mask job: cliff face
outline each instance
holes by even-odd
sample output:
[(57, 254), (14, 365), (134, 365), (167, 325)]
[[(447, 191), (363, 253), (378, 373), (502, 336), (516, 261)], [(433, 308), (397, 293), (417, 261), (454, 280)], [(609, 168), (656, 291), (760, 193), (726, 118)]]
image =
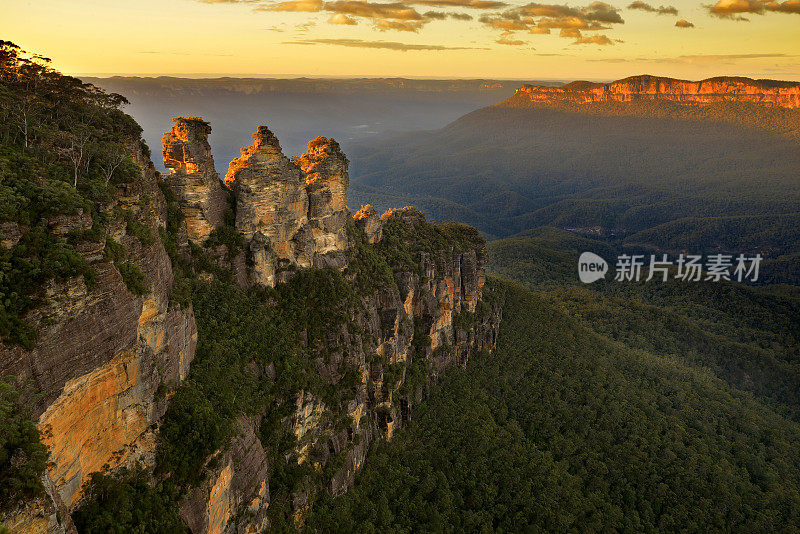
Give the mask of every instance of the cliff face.
[[(229, 449), (217, 461), (218, 467), (182, 502), (181, 515), (194, 533), (241, 532), (259, 531), (270, 524), (271, 488), (269, 465), (274, 462), (309, 468), (309, 473), (297, 485), (291, 496), (290, 513), (298, 525), (320, 491), (326, 490), (337, 496), (350, 488), (373, 440), (389, 439), (413, 417), (414, 406), (423, 399), (424, 393), (447, 368), (465, 365), (474, 351), (494, 349), (500, 318), (500, 309), (480, 301), (485, 279), (486, 248), (477, 234), (454, 246), (447, 245), (416, 253), (414, 262), (396, 268), (393, 282), (379, 283), (360, 297), (358, 303), (347, 309), (348, 322), (327, 334), (328, 357), (316, 357), (313, 365), (325, 384), (338, 384), (352, 370), (358, 378), (350, 397), (334, 404), (310, 392), (302, 390), (294, 400), (292, 414), (283, 421), (296, 442), (285, 458), (269, 457), (256, 436), (260, 417), (239, 419), (239, 433)], [(393, 210), (372, 221), (392, 243), (373, 242), (379, 254), (382, 246), (416, 250), (432, 226), (417, 209)], [(355, 256), (350, 256), (345, 275), (358, 281), (365, 273), (354, 269)], [(351, 238), (353, 247), (364, 247), (368, 242), (366, 234), (357, 233)], [(309, 339), (302, 344), (308, 352), (321, 340)]]
[(194, 242), (201, 243), (206, 240), (214, 228), (222, 226), (227, 205), (227, 194), (221, 185), (215, 169), (208, 138), (212, 128), (207, 123), (197, 118), (175, 117), (172, 129), (164, 134), (162, 141), (165, 166), (173, 171), (167, 178), (167, 182), (181, 201), (181, 207), (185, 217), (188, 238)]
[[(114, 467), (152, 455), (153, 428), (167, 408), (167, 399), (186, 375), (194, 354), (197, 336), (192, 308), (170, 304), (173, 276), (170, 260), (160, 240), (131, 235), (134, 226), (154, 237), (166, 221), (166, 204), (157, 183), (156, 174), (146, 155), (136, 156), (144, 171), (132, 183), (121, 184), (118, 195), (98, 210), (106, 220), (104, 230), (79, 246), (79, 250), (96, 275), (90, 288), (81, 276), (61, 282), (52, 281), (43, 289), (42, 304), (24, 318), (38, 329), (38, 338), (32, 350), (0, 344), (0, 376), (11, 375), (31, 384), (41, 395), (33, 406), (44, 441), (50, 450), (52, 464), (45, 475), (45, 487), (52, 488), (53, 502), (48, 506), (61, 505), (60, 517), (68, 521), (66, 510), (75, 506), (81, 495), (81, 487), (92, 472)], [(108, 248), (124, 246), (126, 264), (136, 266), (145, 276), (144, 294), (138, 297), (128, 289), (119, 270), (122, 260), (111, 260)], [(60, 217), (51, 227), (52, 233), (84, 230), (93, 224), (89, 216)]]
[(345, 225), (349, 216), (346, 191), (349, 184), (348, 167), (349, 163), (336, 141), (322, 137), (318, 137), (309, 143), (307, 151), (295, 161), (304, 174), (309, 201), (309, 209), (308, 218), (317, 258), (316, 262), (317, 266), (324, 266), (336, 259), (321, 259), (325, 254), (334, 258), (348, 247)]
[(593, 102), (627, 102), (639, 100), (663, 100), (684, 103), (706, 104), (720, 102), (743, 102), (794, 109), (800, 108), (800, 84), (792, 82), (781, 82), (769, 80), (757, 80), (741, 77), (717, 77), (695, 82), (662, 77), (643, 75), (631, 77), (605, 84), (579, 81), (570, 83), (560, 87), (551, 87), (531, 85), (524, 85), (506, 102), (510, 104), (571, 102), (581, 104)]

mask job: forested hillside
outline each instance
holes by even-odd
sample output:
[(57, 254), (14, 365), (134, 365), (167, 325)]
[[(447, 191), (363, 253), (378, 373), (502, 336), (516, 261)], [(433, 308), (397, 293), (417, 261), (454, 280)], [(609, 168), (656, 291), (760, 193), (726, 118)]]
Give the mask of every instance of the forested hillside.
[(708, 369), (691, 365), (678, 356), (637, 348), (602, 337), (563, 312), (553, 299), (534, 295), (515, 284), (494, 280), (492, 294), (503, 301), (504, 316), (496, 352), (473, 359), (466, 369), (451, 373), (421, 411), (408, 430), (372, 453), (350, 494), (317, 506), (309, 524), (316, 531), (489, 531), (520, 532), (585, 530), (656, 531), (794, 531), (800, 504), (800, 425), (714, 376)]
[(633, 348), (679, 358), (686, 364), (707, 367), (733, 387), (750, 392), (779, 412), (800, 422), (800, 297), (795, 286), (777, 285), (754, 287), (739, 283), (689, 282), (671, 279), (666, 284), (656, 281), (635, 283), (615, 281), (613, 272), (604, 279), (587, 286), (579, 282), (576, 269), (579, 253), (589, 250), (607, 258), (612, 264), (619, 251), (600, 240), (585, 238), (566, 231), (545, 228), (489, 243), (490, 269), (497, 274), (516, 280), (597, 333)]

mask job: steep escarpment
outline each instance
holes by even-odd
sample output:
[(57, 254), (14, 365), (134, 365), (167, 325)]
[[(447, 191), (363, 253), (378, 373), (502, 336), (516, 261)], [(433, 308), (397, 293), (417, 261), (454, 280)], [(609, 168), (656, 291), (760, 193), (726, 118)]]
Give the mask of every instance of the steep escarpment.
[[(41, 304), (23, 318), (39, 332), (32, 349), (6, 344), (0, 345), (0, 376), (12, 375), (21, 383), (31, 383), (37, 394), (34, 409), (52, 463), (44, 475), (56, 498), (68, 509), (76, 505), (81, 495), (81, 489), (91, 473), (152, 456), (153, 428), (167, 408), (165, 399), (187, 375), (198, 338), (191, 306), (183, 307), (169, 301), (174, 279), (169, 259), (157, 235), (166, 218), (166, 208), (152, 168), (145, 165), (140, 177), (120, 188), (120, 194), (93, 215), (104, 223), (93, 222), (96, 231), (76, 248), (94, 275), (89, 283), (81, 276), (49, 281), (41, 290)], [(75, 232), (84, 224), (81, 216), (61, 220), (67, 232)], [(129, 288), (125, 279), (138, 272), (140, 287)]]
[[(187, 374), (195, 353), (196, 327), (191, 304), (178, 305), (172, 298), (174, 275), (170, 259), (159, 237), (170, 215), (138, 124), (118, 109), (126, 100), (53, 71), (41, 56), (29, 57), (12, 43), (0, 42), (0, 137), (3, 141), (0, 153), (0, 219), (3, 235), (0, 253), (0, 389), (3, 405), (0, 463), (0, 521), (21, 532), (74, 531), (69, 512), (78, 504), (91, 474), (152, 457), (155, 426), (166, 411), (169, 398)], [(39, 440), (49, 450), (49, 460), (39, 471), (36, 451)], [(36, 428), (9, 428), (9, 421), (24, 416), (36, 422)], [(28, 111), (23, 118), (9, 111), (22, 103)]]
[[(194, 532), (230, 532), (302, 523), (306, 511), (321, 493), (340, 494), (350, 487), (372, 441), (389, 439), (412, 418), (413, 408), (442, 372), (453, 365), (464, 365), (475, 351), (493, 349), (500, 310), (481, 302), (486, 254), (484, 243), (475, 230), (458, 224), (433, 225), (415, 208), (386, 212), (381, 218), (368, 206), (352, 217), (347, 208), (347, 160), (334, 139), (318, 138), (310, 142), (307, 152), (292, 162), (282, 154), (278, 140), (264, 125), (254, 134), (255, 142), (231, 163), (226, 179), (234, 194), (236, 213), (227, 230), (240, 237), (240, 246), (222, 251), (214, 244), (192, 252), (192, 267), (203, 271), (202, 282), (195, 283), (193, 294), (201, 341), (194, 370), (164, 420), (156, 469), (174, 480), (193, 480), (179, 504), (181, 516)], [(227, 416), (215, 418), (212, 426), (228, 429), (217, 438), (206, 436), (187, 444), (181, 430), (203, 417), (195, 408), (205, 402)], [(223, 354), (209, 352), (203, 340), (222, 349)], [(181, 471), (173, 466), (185, 463), (196, 467)]]
[[(178, 118), (164, 137), (163, 157), (171, 173), (162, 177), (154, 169), (138, 125), (116, 108), (124, 101), (42, 67), (35, 75), (70, 88), (74, 107), (48, 110), (47, 124), (25, 138), (11, 125), (0, 132), (12, 143), (0, 192), (16, 209), (0, 209), (2, 236), (0, 400), (21, 421), (33, 417), (25, 442), (4, 441), (0, 480), (14, 480), (13, 502), (0, 502), (0, 522), (22, 532), (161, 530), (183, 524), (193, 532), (252, 532), (300, 525), (313, 502), (323, 494), (339, 495), (350, 488), (372, 442), (389, 439), (413, 417), (414, 409), (443, 371), (495, 346), (500, 309), (482, 300), (486, 246), (476, 230), (457, 224), (431, 224), (412, 207), (379, 216), (367, 206), (354, 218), (347, 209), (348, 161), (335, 140), (320, 137), (310, 142), (306, 153), (291, 162), (267, 127), (259, 127), (254, 142), (231, 165), (226, 187), (214, 172), (208, 141), (210, 126), (200, 118)], [(45, 105), (51, 92), (68, 90), (43, 83), (13, 86)], [(78, 141), (92, 147), (90, 158), (70, 152)], [(1, 66), (23, 75), (14, 61)], [(40, 442), (50, 451), (47, 468)], [(48, 152), (54, 143), (66, 143), (58, 151)]]
[(687, 103), (705, 104), (723, 102), (752, 103), (776, 106), (791, 109), (800, 108), (800, 84), (793, 82), (782, 82), (771, 80), (758, 80), (742, 77), (717, 77), (695, 82), (691, 81), (645, 75), (640, 75), (619, 80), (605, 84), (581, 81), (577, 81), (558, 87), (531, 85), (523, 85), (508, 102), (514, 104), (569, 102), (582, 104), (593, 102), (628, 102), (638, 100), (660, 100)]
[(661, 121), (692, 121), (686, 127), (694, 129), (701, 123), (715, 123), (775, 132), (800, 143), (800, 83), (771, 80), (756, 80), (738, 77), (718, 77), (696, 82), (644, 75), (627, 78), (606, 84), (578, 81), (559, 87), (524, 85), (517, 90), (513, 96), (492, 108), (535, 111), (554, 110), (575, 114), (609, 117), (639, 117)]
[[(77, 189), (88, 204), (77, 212), (51, 216), (35, 214), (30, 223), (22, 226), (17, 242), (3, 251), (19, 269), (27, 267), (44, 244), (57, 239), (62, 257), (56, 261), (80, 263), (84, 274), (50, 277), (32, 296), (34, 304), (22, 317), (24, 324), (36, 334), (28, 344), (16, 344), (10, 335), (0, 345), (0, 376), (13, 376), (17, 383), (28, 385), (36, 395), (28, 402), (42, 435), (42, 441), (49, 449), (51, 462), (43, 476), (52, 504), (43, 507), (58, 510), (62, 522), (49, 527), (70, 529), (68, 510), (77, 505), (90, 474), (151, 457), (155, 426), (167, 408), (167, 397), (173, 393), (188, 372), (198, 339), (191, 305), (182, 307), (171, 300), (173, 277), (172, 265), (158, 234), (166, 225), (167, 207), (157, 181), (156, 173), (137, 139), (129, 139), (131, 174), (108, 190), (102, 198), (94, 199)], [(56, 253), (44, 251), (42, 266)], [(21, 515), (38, 513), (23, 509)], [(90, 180), (91, 176), (79, 176), (79, 180)]]

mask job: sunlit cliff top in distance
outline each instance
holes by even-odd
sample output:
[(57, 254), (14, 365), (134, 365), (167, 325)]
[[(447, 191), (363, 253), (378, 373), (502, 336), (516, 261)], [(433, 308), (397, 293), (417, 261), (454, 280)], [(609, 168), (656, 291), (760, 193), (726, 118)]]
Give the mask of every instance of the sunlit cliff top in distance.
[(692, 81), (647, 75), (640, 75), (626, 78), (605, 84), (585, 81), (575, 81), (560, 87), (552, 87), (525, 84), (519, 88), (510, 100), (518, 102), (543, 103), (563, 102), (582, 103), (615, 101), (624, 102), (639, 100), (665, 100), (684, 103), (745, 102), (795, 109), (800, 108), (800, 83), (762, 79), (757, 80), (744, 77), (716, 77), (698, 81)]

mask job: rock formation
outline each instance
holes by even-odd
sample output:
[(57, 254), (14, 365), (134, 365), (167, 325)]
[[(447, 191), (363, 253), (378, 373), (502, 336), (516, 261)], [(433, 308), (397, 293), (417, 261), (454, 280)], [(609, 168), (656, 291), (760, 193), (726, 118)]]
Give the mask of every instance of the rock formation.
[[(346, 191), (349, 184), (348, 167), (349, 163), (336, 141), (321, 136), (309, 142), (307, 151), (294, 161), (304, 173), (309, 200), (308, 220), (314, 242), (314, 250), (318, 257), (344, 251), (347, 247), (347, 239), (345, 224), (349, 216)], [(324, 266), (326, 262), (318, 260), (319, 266)]]
[(347, 247), (346, 223), (348, 216), (346, 190), (349, 183), (347, 171), (348, 161), (334, 140), (320, 137), (310, 142), (307, 152), (292, 162), (282, 152), (278, 140), (266, 126), (259, 126), (254, 135), (254, 143), (241, 151), (241, 156), (231, 162), (225, 180), (236, 198), (236, 228), (247, 240), (253, 264), (253, 280), (262, 285), (272, 287), (288, 274), (287, 267), (344, 266), (343, 252)]
[(593, 102), (626, 102), (640, 100), (665, 100), (683, 103), (706, 104), (720, 102), (745, 102), (794, 109), (800, 108), (800, 83), (769, 80), (758, 80), (742, 77), (717, 77), (695, 82), (647, 75), (640, 75), (619, 80), (606, 84), (582, 81), (573, 82), (560, 87), (551, 87), (526, 84), (519, 88), (510, 100), (519, 103), (551, 103), (566, 102), (582, 104)]
[(164, 165), (173, 171), (167, 177), (167, 181), (177, 197), (185, 217), (188, 237), (192, 242), (201, 243), (206, 240), (214, 228), (222, 226), (227, 206), (227, 194), (220, 182), (219, 177), (215, 169), (208, 138), (211, 131), (209, 124), (198, 118), (175, 117), (172, 129), (164, 134), (162, 141)]

